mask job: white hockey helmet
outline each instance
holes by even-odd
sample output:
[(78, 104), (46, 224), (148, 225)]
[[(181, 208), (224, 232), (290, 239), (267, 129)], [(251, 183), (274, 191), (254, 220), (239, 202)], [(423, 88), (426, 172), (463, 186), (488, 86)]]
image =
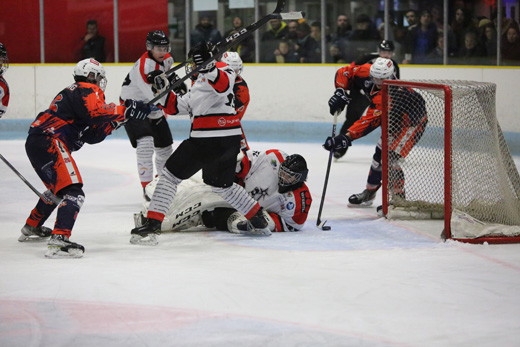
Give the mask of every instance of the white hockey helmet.
[(235, 52), (225, 51), (221, 57), (221, 61), (225, 63), (234, 70), (237, 75), (240, 75), (243, 69), (243, 63), (239, 53)]
[(395, 68), (393, 63), (391, 59), (384, 58), (378, 57), (373, 63), (370, 69), (370, 75), (376, 85), (381, 85), (382, 81), (386, 79), (395, 79)]
[(105, 70), (102, 65), (98, 61), (93, 58), (88, 58), (83, 60), (79, 61), (74, 69), (74, 78), (76, 82), (87, 82), (92, 83), (97, 85), (104, 91), (106, 87), (107, 82)]

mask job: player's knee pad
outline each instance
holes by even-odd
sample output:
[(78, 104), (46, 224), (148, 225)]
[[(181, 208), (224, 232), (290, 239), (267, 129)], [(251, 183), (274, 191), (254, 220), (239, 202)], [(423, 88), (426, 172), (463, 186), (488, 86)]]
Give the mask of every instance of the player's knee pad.
[(59, 192), (59, 196), (67, 203), (72, 204), (79, 211), (81, 208), (84, 202), (85, 196), (84, 191), (83, 191), (81, 186), (76, 184), (74, 184), (64, 188)]

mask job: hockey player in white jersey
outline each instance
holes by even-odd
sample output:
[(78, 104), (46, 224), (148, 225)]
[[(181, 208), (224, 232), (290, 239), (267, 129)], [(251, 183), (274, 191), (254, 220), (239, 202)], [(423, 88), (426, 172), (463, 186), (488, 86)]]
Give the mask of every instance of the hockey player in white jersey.
[[(241, 152), (237, 165), (235, 176), (237, 183), (241, 184), (252, 197), (264, 208), (271, 232), (298, 231), (302, 229), (307, 219), (312, 201), (310, 191), (305, 183), (308, 173), (308, 169), (305, 159), (299, 154), (288, 155), (284, 152), (276, 149), (272, 149), (263, 152), (253, 151)], [(240, 233), (237, 227), (238, 222), (246, 220), (244, 216), (219, 196), (211, 191), (211, 187), (205, 184), (199, 179), (193, 177), (189, 180), (183, 181), (178, 187), (177, 194), (161, 226), (161, 231), (179, 231), (186, 230), (196, 227), (215, 228), (219, 230)], [(142, 221), (142, 216), (146, 214), (148, 204), (144, 203), (143, 212), (136, 214), (136, 225), (140, 225)], [(152, 194), (155, 187), (156, 180), (146, 187), (148, 193)]]
[[(159, 174), (172, 151), (173, 137), (164, 113), (161, 109), (156, 108), (147, 120), (129, 122), (124, 126), (132, 146), (136, 149), (137, 169), (145, 200), (150, 199), (144, 192), (144, 187), (154, 179), (154, 163), (155, 165), (155, 173)], [(156, 30), (148, 33), (146, 39), (146, 51), (135, 63), (123, 82), (120, 97), (123, 102), (128, 99), (140, 100), (146, 102), (150, 101), (154, 96), (149, 76), (156, 71), (164, 72), (172, 68), (174, 60), (170, 53), (170, 42), (164, 31)]]
[[(219, 196), (244, 215), (247, 219), (237, 224), (237, 228), (245, 235), (267, 236), (272, 235), (261, 207), (242, 187), (234, 182), (234, 175), (242, 134), (240, 120), (236, 114), (233, 102), (234, 98), (233, 89), (236, 73), (227, 66), (217, 68), (212, 52), (205, 42), (192, 48), (188, 54), (191, 64), (187, 64), (187, 75), (192, 75), (192, 69), (197, 69), (193, 83), (188, 93), (181, 95), (172, 91), (168, 93), (162, 106), (167, 114), (189, 114), (191, 121), (190, 137), (182, 142), (168, 159), (159, 179), (151, 200), (144, 224), (131, 230), (131, 243), (154, 245), (158, 243), (157, 235), (161, 230), (161, 225), (175, 197), (179, 184), (202, 170), (202, 180)], [(169, 88), (164, 74), (154, 77), (154, 87), (158, 94)]]

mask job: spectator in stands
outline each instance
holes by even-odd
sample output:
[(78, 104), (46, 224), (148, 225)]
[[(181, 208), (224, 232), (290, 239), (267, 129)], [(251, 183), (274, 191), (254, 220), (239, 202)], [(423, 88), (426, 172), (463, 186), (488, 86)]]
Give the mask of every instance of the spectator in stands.
[(444, 62), (444, 37), (441, 31), (439, 34), (437, 40), (437, 44), (435, 48), (425, 57), (425, 59), (424, 63), (427, 64), (433, 64), (442, 65)]
[(289, 40), (284, 39), (279, 42), (278, 47), (274, 52), (275, 61), (278, 63), (299, 63), (300, 59), (297, 51), (295, 50), (293, 42)]
[(268, 23), (266, 31), (262, 34), (261, 39), (261, 62), (268, 62), (274, 60), (272, 56), (274, 51), (277, 49), (279, 43), (282, 39), (286, 39), (288, 33), (288, 29), (287, 24), (280, 19), (271, 19)]
[(336, 23), (336, 30), (331, 34), (329, 51), (331, 56), (330, 60), (333, 62), (346, 62), (346, 48), (348, 39), (352, 29), (348, 16), (344, 14), (340, 14), (337, 18)]
[(405, 58), (403, 61), (404, 64), (411, 63), (418, 64), (425, 63), (426, 58), (435, 48), (437, 44), (438, 31), (436, 26), (431, 22), (431, 13), (427, 10), (423, 10), (420, 15), (418, 25), (412, 29), (408, 31), (405, 46)]
[(199, 18), (199, 22), (191, 33), (190, 37), (191, 47), (193, 47), (203, 42), (210, 43), (214, 45), (222, 40), (222, 36), (220, 32), (213, 24), (211, 17), (207, 13), (202, 13)]
[(354, 30), (350, 33), (347, 48), (347, 56), (346, 54), (347, 61), (352, 61), (371, 52), (377, 45), (380, 41), (379, 33), (370, 17), (364, 13), (357, 16)]
[(405, 27), (406, 28), (409, 30), (413, 29), (417, 24), (417, 13), (415, 10), (411, 9), (405, 13), (405, 17), (407, 24)]
[(311, 35), (311, 26), (305, 22), (303, 22), (298, 24), (297, 30), (298, 38), (297, 45), (298, 43), (298, 50), (299, 58), (301, 63), (321, 63), (321, 41), (316, 41)]
[(513, 22), (507, 29), (502, 37), (501, 53), (504, 65), (520, 65), (520, 45), (519, 28), (517, 22)]
[(298, 39), (297, 30), (298, 25), (298, 21), (296, 20), (291, 20), (287, 22), (287, 26), (288, 30), (287, 32), (286, 39), (290, 40), (294, 43), (296, 43)]
[[(244, 63), (249, 63), (254, 62), (255, 44), (254, 35), (250, 35), (245, 37), (242, 41), (235, 46), (230, 49), (230, 51), (237, 52)], [(232, 20), (232, 28), (226, 32), (224, 36), (227, 37), (239, 32), (244, 28), (243, 22), (241, 17), (235, 16)]]
[(90, 58), (94, 58), (96, 60), (100, 62), (106, 62), (105, 42), (105, 38), (99, 34), (98, 24), (96, 20), (91, 19), (86, 22), (86, 32), (81, 39), (81, 47), (79, 50), (79, 60)]
[(478, 34), (475, 30), (469, 30), (464, 34), (464, 39), (463, 46), (459, 49), (454, 63), (460, 64), (471, 65), (481, 65), (486, 62), (485, 57), (486, 54), (485, 49), (479, 39)]
[(474, 28), (471, 16), (467, 10), (461, 7), (457, 7), (455, 11), (455, 16), (450, 26), (455, 36), (456, 42), (457, 51), (463, 49), (465, 40), (465, 36), (467, 31)]
[(486, 51), (486, 55), (488, 58), (488, 64), (496, 64), (497, 54), (497, 31), (494, 23), (490, 20), (486, 18), (479, 21), (479, 28), (481, 40), (484, 47)]

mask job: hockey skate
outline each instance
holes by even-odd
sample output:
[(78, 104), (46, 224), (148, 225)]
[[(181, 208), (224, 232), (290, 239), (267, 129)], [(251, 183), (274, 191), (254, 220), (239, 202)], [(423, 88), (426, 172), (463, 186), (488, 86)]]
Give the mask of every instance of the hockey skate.
[(85, 248), (81, 245), (70, 241), (68, 237), (63, 235), (53, 234), (48, 242), (48, 249), (44, 257), (51, 258), (81, 258), (85, 252)]
[(49, 228), (43, 226), (35, 227), (30, 226), (26, 223), (21, 230), (22, 235), (18, 238), (19, 243), (20, 242), (33, 241), (42, 241), (47, 239), (51, 234), (52, 230)]
[(269, 224), (263, 213), (263, 209), (261, 209), (249, 220), (243, 220), (236, 223), (236, 229), (238, 229), (239, 233), (244, 235), (251, 236), (270, 236), (272, 233), (269, 228)]
[(130, 243), (133, 244), (145, 245), (154, 246), (158, 244), (158, 235), (161, 230), (161, 221), (153, 219), (145, 219), (143, 224), (131, 230), (131, 236)]
[(372, 205), (373, 204), (373, 200), (375, 199), (378, 188), (376, 188), (371, 190), (367, 189), (366, 189), (362, 192), (358, 194), (354, 194), (349, 197), (349, 202), (348, 206), (351, 207), (368, 207)]

